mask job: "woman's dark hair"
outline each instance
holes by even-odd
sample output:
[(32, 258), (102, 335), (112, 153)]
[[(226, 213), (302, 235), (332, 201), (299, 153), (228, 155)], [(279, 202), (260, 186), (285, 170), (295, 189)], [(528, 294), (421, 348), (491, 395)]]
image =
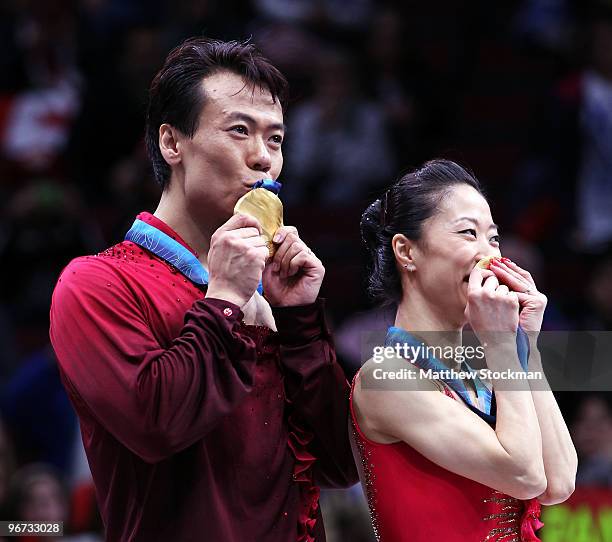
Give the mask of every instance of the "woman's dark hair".
[(423, 223), (435, 214), (442, 199), (455, 184), (466, 184), (471, 186), (484, 196), (483, 189), (474, 175), (453, 161), (442, 159), (436, 159), (427, 162), (420, 168), (405, 175), (388, 189), (383, 195), (369, 206), (362, 215), (361, 224), (362, 239), (368, 250), (370, 258), (370, 265), (368, 283), (368, 292), (373, 300), (385, 306), (400, 302), (402, 294), (401, 283), (391, 242), (394, 234), (402, 234), (412, 240), (417, 242), (421, 239)]
[(285, 108), (288, 90), (287, 79), (251, 43), (232, 41), (227, 42), (198, 37), (188, 39), (169, 53), (162, 68), (156, 75), (151, 84), (146, 118), (145, 139), (146, 146), (157, 182), (164, 188), (169, 180), (171, 171), (170, 167), (164, 159), (159, 148), (159, 126), (167, 122), (191, 139), (198, 127), (198, 119), (206, 98), (201, 85), (204, 78), (219, 71), (226, 70), (241, 76), (247, 85), (267, 89), (276, 100)]

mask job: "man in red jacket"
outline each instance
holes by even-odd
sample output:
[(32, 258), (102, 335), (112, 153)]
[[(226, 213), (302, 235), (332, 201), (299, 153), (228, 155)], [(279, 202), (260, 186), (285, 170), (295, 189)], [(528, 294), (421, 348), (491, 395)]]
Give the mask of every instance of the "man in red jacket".
[(172, 51), (151, 85), (145, 138), (156, 178), (164, 189), (155, 214), (140, 213), (124, 241), (98, 255), (76, 258), (63, 270), (53, 295), (50, 333), (64, 383), (79, 418), (108, 541), (186, 541), (252, 542), (323, 541), (325, 536), (318, 504), (319, 484), (342, 488), (358, 481), (347, 433), (347, 382), (336, 360), (319, 293), (324, 271), (321, 261), (309, 250), (293, 227), (282, 227), (275, 239), (278, 249), (271, 260), (258, 220), (232, 212), (236, 201), (258, 181), (277, 178), (282, 167), (283, 113), (286, 85), (284, 77), (251, 44), (190, 39)]

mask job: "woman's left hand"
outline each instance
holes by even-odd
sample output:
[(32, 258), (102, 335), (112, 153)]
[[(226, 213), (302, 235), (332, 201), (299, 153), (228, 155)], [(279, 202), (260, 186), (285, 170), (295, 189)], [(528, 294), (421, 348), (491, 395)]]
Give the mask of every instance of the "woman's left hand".
[(534, 281), (530, 273), (524, 270), (507, 258), (492, 260), (489, 269), (494, 272), (499, 281), (507, 286), (513, 291), (517, 293), (520, 308), (519, 323), (523, 330), (531, 334), (538, 333), (541, 329), (544, 313), (547, 303), (547, 297), (538, 291)]

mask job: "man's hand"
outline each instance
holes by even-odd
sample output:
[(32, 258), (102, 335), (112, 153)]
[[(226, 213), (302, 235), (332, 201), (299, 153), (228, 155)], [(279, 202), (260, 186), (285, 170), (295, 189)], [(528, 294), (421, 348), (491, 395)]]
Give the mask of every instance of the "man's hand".
[(291, 306), (311, 304), (317, 299), (325, 271), (322, 263), (298, 236), (297, 228), (290, 226), (283, 226), (277, 231), (274, 240), (278, 247), (272, 260), (268, 261), (263, 273), (263, 284), (264, 294), (271, 306)]
[(265, 237), (261, 235), (261, 226), (255, 218), (245, 215), (235, 214), (212, 235), (210, 247), (208, 254), (209, 282), (206, 297), (224, 299), (241, 307), (245, 305), (254, 293), (261, 279), (266, 260), (269, 254)]

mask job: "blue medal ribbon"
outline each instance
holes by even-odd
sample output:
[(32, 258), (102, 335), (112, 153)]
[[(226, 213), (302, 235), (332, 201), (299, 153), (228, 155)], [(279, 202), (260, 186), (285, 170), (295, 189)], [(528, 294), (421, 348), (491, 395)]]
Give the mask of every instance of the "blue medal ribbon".
[[(188, 279), (199, 285), (207, 285), (209, 280), (209, 274), (197, 257), (183, 245), (157, 228), (137, 218), (125, 236), (125, 240), (132, 242), (154, 254), (174, 267)], [(251, 189), (264, 188), (276, 194), (280, 191), (282, 184), (271, 179), (265, 179), (256, 182)], [(260, 281), (257, 290), (263, 296), (263, 287)]]
[[(443, 378), (441, 379), (459, 395), (470, 409), (490, 424), (495, 424), (496, 419), (494, 395), (477, 376), (477, 371), (471, 368), (465, 360), (461, 365), (461, 371), (470, 372), (474, 375), (473, 381), (476, 388), (479, 406), (473, 404), (471, 397), (463, 380), (456, 378)], [(416, 352), (420, 354), (410, 361), (420, 368), (426, 371), (430, 369), (434, 372), (448, 371), (448, 367), (433, 356), (427, 356), (425, 350), (417, 348), (423, 344), (407, 331), (399, 327), (391, 326), (388, 330), (384, 346), (391, 346), (407, 344), (414, 347)], [(524, 371), (528, 369), (529, 343), (527, 335), (519, 325), (516, 337), (518, 359)]]
[(282, 183), (275, 181), (271, 179), (264, 179), (256, 182), (252, 187), (252, 189), (260, 188), (264, 188), (272, 192), (277, 195), (278, 195), (282, 187)]

